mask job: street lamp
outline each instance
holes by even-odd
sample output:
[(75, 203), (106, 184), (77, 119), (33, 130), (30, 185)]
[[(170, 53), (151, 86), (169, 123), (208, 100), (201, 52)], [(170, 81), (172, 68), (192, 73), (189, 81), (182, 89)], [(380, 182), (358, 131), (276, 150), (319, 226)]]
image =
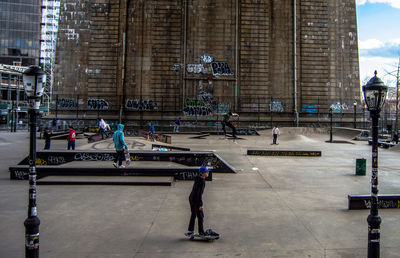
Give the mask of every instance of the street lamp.
[(355, 100), (353, 104), (354, 108), (354, 120), (353, 127), (356, 128), (356, 115), (357, 101)]
[(40, 221), (37, 216), (36, 197), (36, 143), (36, 131), (37, 123), (36, 119), (40, 104), (40, 97), (42, 96), (46, 79), (46, 76), (43, 70), (37, 66), (30, 66), (23, 74), (23, 82), (29, 103), (30, 133), (29, 174), (29, 199), (28, 216), (24, 222), (25, 230), (25, 257), (32, 258), (39, 258), (39, 229)]
[(371, 187), (371, 204), (370, 213), (367, 219), (368, 225), (368, 258), (374, 258), (379, 257), (380, 253), (380, 229), (381, 219), (378, 213), (378, 141), (378, 126), (379, 114), (384, 103), (388, 88), (377, 76), (377, 72), (375, 70), (375, 76), (368, 81), (366, 85), (363, 86), (364, 99), (370, 112), (372, 123), (372, 164)]

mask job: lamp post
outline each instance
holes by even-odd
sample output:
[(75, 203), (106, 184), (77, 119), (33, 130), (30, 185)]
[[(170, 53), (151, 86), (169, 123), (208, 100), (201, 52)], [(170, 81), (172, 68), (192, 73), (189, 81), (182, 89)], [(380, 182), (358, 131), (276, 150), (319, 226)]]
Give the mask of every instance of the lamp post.
[(29, 171), (29, 199), (28, 216), (24, 222), (25, 230), (25, 257), (30, 258), (39, 258), (39, 229), (40, 221), (37, 216), (36, 197), (36, 153), (36, 131), (37, 123), (36, 119), (40, 104), (40, 97), (42, 96), (46, 79), (46, 76), (43, 70), (37, 66), (30, 66), (23, 74), (23, 81), (29, 104), (30, 134)]
[(368, 225), (368, 258), (377, 258), (380, 254), (380, 229), (381, 219), (378, 213), (378, 137), (378, 128), (379, 114), (384, 103), (388, 88), (377, 76), (377, 72), (375, 70), (375, 76), (368, 81), (363, 87), (364, 98), (371, 116), (372, 122), (372, 164), (371, 187), (371, 204), (370, 213), (367, 219)]
[(356, 128), (356, 115), (357, 101), (355, 100), (353, 104), (354, 110), (354, 120), (353, 127)]
[(333, 110), (331, 106), (329, 110), (330, 118), (330, 138), (329, 142), (332, 142), (332, 133), (333, 127), (332, 129), (333, 119)]

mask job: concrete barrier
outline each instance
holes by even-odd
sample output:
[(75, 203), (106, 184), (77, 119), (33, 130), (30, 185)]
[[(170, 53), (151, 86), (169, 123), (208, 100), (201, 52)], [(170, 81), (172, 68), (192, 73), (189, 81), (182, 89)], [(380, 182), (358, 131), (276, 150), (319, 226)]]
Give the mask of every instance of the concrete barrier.
[[(163, 176), (172, 177), (177, 180), (193, 180), (198, 173), (198, 168), (128, 168), (119, 169), (111, 167), (110, 168), (86, 167), (71, 167), (49, 166), (36, 166), (37, 178), (38, 180), (45, 177), (50, 176), (120, 176), (150, 176), (159, 177)], [(29, 166), (16, 166), (9, 168), (11, 180), (28, 180), (29, 176)], [(212, 172), (211, 170), (206, 180), (211, 181), (212, 179)]]
[[(173, 151), (169, 152), (148, 151), (136, 152), (134, 151), (130, 153), (130, 161), (167, 161), (176, 163), (191, 167), (209, 166), (213, 167), (213, 172), (232, 173), (236, 173), (236, 171), (217, 154), (213, 152), (177, 152)], [(116, 154), (115, 152), (81, 151), (66, 151), (62, 152), (44, 151), (38, 151), (36, 163), (39, 166), (55, 166), (65, 164), (70, 162), (85, 161), (89, 162), (94, 161), (113, 161)], [(27, 156), (17, 165), (29, 165), (29, 160)]]
[(288, 150), (247, 150), (247, 155), (266, 156), (290, 156), (309, 157), (321, 157), (322, 154), (321, 151), (308, 151)]
[[(349, 210), (362, 209), (370, 209), (371, 205), (371, 196), (369, 195), (348, 195), (348, 208)], [(391, 208), (400, 208), (400, 195), (379, 195), (378, 198), (378, 208), (382, 209), (383, 207), (384, 209)]]

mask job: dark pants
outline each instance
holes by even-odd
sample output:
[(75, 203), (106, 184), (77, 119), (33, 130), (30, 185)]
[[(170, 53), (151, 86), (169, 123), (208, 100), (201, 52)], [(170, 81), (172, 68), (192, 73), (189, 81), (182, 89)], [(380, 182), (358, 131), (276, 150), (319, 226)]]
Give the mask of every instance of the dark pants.
[(100, 128), (99, 131), (99, 132), (101, 135), (101, 136), (103, 140), (105, 135), (107, 138), (107, 136), (105, 132), (105, 129)]
[(44, 149), (50, 149), (50, 146), (51, 142), (49, 141), (47, 142), (45, 142), (45, 146)]
[(273, 144), (276, 144), (277, 143), (277, 139), (278, 135), (277, 134), (273, 134)]
[(114, 160), (114, 162), (115, 164), (118, 160), (118, 165), (121, 166), (123, 161), (125, 160), (125, 157), (124, 150), (116, 150), (116, 156)]
[(222, 121), (221, 124), (222, 124), (222, 128), (225, 136), (226, 134), (226, 130), (225, 126), (227, 126), (231, 128), (232, 130), (232, 134), (234, 138), (236, 135), (236, 130), (234, 126), (229, 122), (226, 122)]
[(194, 231), (196, 216), (198, 220), (198, 230), (199, 234), (204, 234), (203, 222), (204, 220), (204, 214), (202, 210), (200, 210), (200, 204), (196, 203), (193, 202), (189, 200), (191, 209), (191, 215), (189, 224), (188, 231)]
[(68, 149), (69, 151), (72, 147), (72, 150), (75, 150), (75, 141), (68, 141)]

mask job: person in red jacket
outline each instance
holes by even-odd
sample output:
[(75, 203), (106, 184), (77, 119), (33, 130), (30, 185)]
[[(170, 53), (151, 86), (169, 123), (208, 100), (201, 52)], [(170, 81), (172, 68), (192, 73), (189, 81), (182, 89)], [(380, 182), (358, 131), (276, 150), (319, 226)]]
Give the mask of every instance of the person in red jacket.
[(69, 134), (67, 138), (68, 144), (68, 149), (69, 151), (72, 147), (72, 150), (76, 150), (75, 149), (76, 133), (73, 127), (71, 125), (69, 128)]

